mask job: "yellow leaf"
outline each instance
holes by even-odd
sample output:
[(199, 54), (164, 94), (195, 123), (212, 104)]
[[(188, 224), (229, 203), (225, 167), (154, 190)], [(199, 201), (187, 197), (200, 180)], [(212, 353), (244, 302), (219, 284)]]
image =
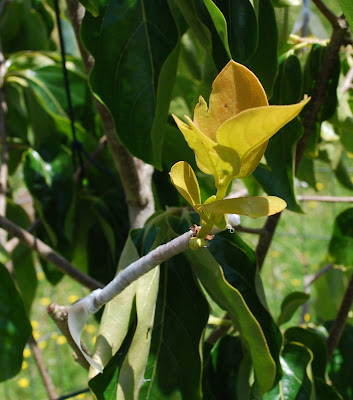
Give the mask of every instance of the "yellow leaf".
[(198, 167), (205, 173), (214, 175), (217, 188), (224, 178), (224, 176), (229, 176), (234, 177), (239, 172), (240, 166), (239, 157), (236, 151), (231, 148), (219, 145), (210, 139), (199, 130), (189, 118), (187, 118), (190, 126), (186, 124), (173, 114), (173, 117), (189, 146), (191, 147), (195, 154)]
[(230, 214), (247, 215), (253, 218), (257, 218), (272, 215), (282, 211), (287, 205), (285, 201), (275, 196), (267, 196), (265, 197), (243, 197), (216, 201), (212, 203), (200, 206), (200, 209), (211, 213), (224, 214)]
[(194, 111), (194, 122), (197, 128), (212, 140), (216, 142), (216, 133), (219, 127), (227, 120), (247, 109), (264, 106), (268, 105), (266, 94), (261, 84), (256, 76), (246, 67), (231, 60), (223, 69), (215, 79), (212, 86), (212, 91), (209, 100), (209, 110), (204, 99), (200, 97)]
[(170, 172), (171, 179), (173, 184), (186, 201), (193, 206), (201, 203), (200, 191), (197, 179), (195, 174), (191, 166), (187, 162), (181, 161), (175, 164), (174, 164)]
[(226, 121), (217, 131), (217, 142), (221, 145), (232, 148), (239, 154), (241, 162), (244, 166), (240, 173), (235, 176), (243, 178), (252, 172), (258, 164), (265, 150), (267, 141), (280, 129), (299, 114), (302, 109), (310, 99), (309, 98), (297, 104), (282, 106), (268, 106), (249, 109), (244, 111), (232, 118)]

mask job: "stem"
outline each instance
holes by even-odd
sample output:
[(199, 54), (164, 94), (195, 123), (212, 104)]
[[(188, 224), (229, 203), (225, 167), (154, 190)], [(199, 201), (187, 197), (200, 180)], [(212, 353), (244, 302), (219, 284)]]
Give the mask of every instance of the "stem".
[(95, 295), (94, 304), (98, 309), (103, 305), (110, 301), (132, 283), (152, 269), (174, 256), (188, 249), (190, 239), (194, 234), (190, 231), (189, 231), (167, 243), (158, 247), (143, 257), (131, 264), (117, 275), (113, 280)]
[(1, 215), (0, 218), (0, 227), (4, 229), (16, 237), (25, 245), (36, 252), (40, 257), (51, 263), (61, 271), (80, 283), (84, 286), (90, 289), (102, 288), (103, 286), (101, 283), (85, 274), (80, 271), (72, 265), (63, 257), (57, 253), (49, 246), (28, 232)]
[(340, 308), (337, 315), (330, 332), (329, 336), (327, 340), (328, 354), (328, 361), (332, 360), (333, 353), (339, 342), (343, 332), (348, 315), (353, 303), (353, 274), (352, 274), (341, 304)]
[[(132, 156), (119, 141), (111, 114), (104, 105), (95, 99), (98, 112), (101, 118), (104, 133), (111, 151), (113, 160), (119, 173), (126, 196), (129, 212), (129, 216), (131, 228), (138, 228), (143, 226), (145, 222), (154, 212), (154, 201), (151, 182), (152, 182), (153, 167)], [(84, 47), (80, 39), (80, 28), (84, 12), (83, 6), (76, 0), (67, 0), (68, 9), (74, 29), (87, 75), (89, 74), (93, 66), (93, 58)]]
[(242, 232), (248, 233), (261, 235), (265, 233), (265, 231), (263, 228), (257, 229), (259, 228), (254, 228), (244, 227), (240, 225), (235, 225), (237, 226), (233, 226), (233, 229), (237, 231)]
[(41, 352), (37, 345), (37, 343), (32, 335), (29, 340), (29, 345), (38, 368), (43, 382), (48, 394), (50, 400), (55, 400), (57, 397), (56, 390), (52, 380), (44, 362), (44, 360)]
[[(74, 357), (75, 361), (79, 363), (81, 366), (87, 370), (89, 369), (89, 364), (82, 354), (80, 350), (72, 338), (68, 326), (68, 313), (70, 309), (70, 306), (60, 306), (55, 303), (53, 303), (48, 306), (47, 311), (49, 315), (52, 319), (60, 331), (67, 340), (68, 343), (74, 352)], [(81, 341), (81, 345), (85, 352), (89, 355), (89, 350)]]
[(322, 0), (313, 0), (313, 2), (320, 11), (326, 18), (331, 24), (333, 27), (334, 29), (337, 25), (337, 17), (325, 4)]

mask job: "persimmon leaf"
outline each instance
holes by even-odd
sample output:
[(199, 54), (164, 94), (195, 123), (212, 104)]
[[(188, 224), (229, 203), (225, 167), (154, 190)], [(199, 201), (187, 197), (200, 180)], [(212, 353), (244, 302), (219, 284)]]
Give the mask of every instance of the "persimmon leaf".
[(286, 206), (286, 202), (278, 197), (272, 196), (268, 196), (264, 197), (243, 197), (220, 200), (209, 204), (205, 204), (200, 207), (203, 210), (211, 213), (226, 214), (232, 214), (245, 215), (256, 218), (275, 214), (282, 211)]

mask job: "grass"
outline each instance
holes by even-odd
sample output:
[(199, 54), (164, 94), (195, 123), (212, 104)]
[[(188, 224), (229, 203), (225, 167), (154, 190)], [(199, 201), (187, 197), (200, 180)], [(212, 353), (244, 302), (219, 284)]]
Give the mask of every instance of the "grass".
[[(305, 214), (296, 214), (289, 211), (284, 211), (262, 271), (262, 277), (269, 307), (275, 318), (279, 315), (281, 302), (286, 295), (293, 291), (303, 291), (304, 287), (303, 279), (305, 275), (317, 272), (320, 267), (320, 262), (325, 258), (334, 220), (338, 213), (348, 208), (350, 204), (339, 204), (312, 202), (300, 203)], [(60, 396), (78, 391), (87, 388), (87, 373), (73, 361), (72, 352), (63, 336), (58, 331), (55, 325), (46, 314), (46, 307), (51, 301), (60, 304), (69, 304), (89, 293), (77, 283), (66, 277), (55, 287), (50, 286), (46, 281), (42, 272), (38, 270), (39, 284), (31, 318), (34, 334), (42, 351), (47, 367)], [(0, 398), (7, 399), (29, 399), (44, 400), (48, 398), (29, 348), (25, 348), (22, 371), (15, 378), (0, 385)], [(353, 194), (337, 182), (329, 169), (324, 166), (317, 169), (316, 173), (318, 192), (299, 186), (297, 192), (303, 195), (317, 194), (325, 195), (349, 196)], [(98, 326), (92, 318), (86, 330), (86, 341), (89, 345), (93, 345)], [(244, 217), (242, 221), (243, 226), (260, 227), (264, 224), (264, 220), (252, 220)], [(257, 236), (245, 233), (240, 233), (243, 239), (254, 248), (257, 242)], [(309, 311), (305, 321), (320, 322), (313, 307), (309, 306)], [(288, 325), (299, 324), (301, 317), (300, 311), (298, 311)], [(83, 393), (70, 398), (75, 399), (92, 399), (91, 394)]]

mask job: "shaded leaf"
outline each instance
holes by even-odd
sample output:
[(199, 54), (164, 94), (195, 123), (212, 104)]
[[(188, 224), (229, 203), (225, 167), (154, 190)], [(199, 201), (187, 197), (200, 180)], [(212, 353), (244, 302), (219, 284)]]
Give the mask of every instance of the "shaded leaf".
[(353, 182), (352, 182), (347, 163), (349, 162), (347, 158), (343, 152), (342, 153), (336, 168), (334, 171), (337, 179), (344, 187), (350, 190), (353, 190)]
[(90, 76), (90, 82), (93, 90), (104, 102), (108, 107), (114, 119), (118, 136), (130, 152), (142, 159), (160, 168), (161, 166), (162, 135), (167, 116), (171, 94), (176, 72), (178, 32), (167, 2), (163, 1), (158, 1), (147, 4), (140, 2), (123, 4), (115, 0), (108, 3), (100, 2), (99, 7), (99, 14), (95, 19), (90, 13), (86, 13), (82, 26), (82, 38), (88, 49), (95, 59), (95, 64)]
[[(254, 311), (265, 327), (263, 331), (256, 318), (249, 308), (247, 300), (250, 301), (250, 297), (244, 295), (237, 289), (238, 285), (232, 286), (225, 280), (224, 275), (228, 269), (223, 272), (217, 260), (211, 256), (208, 250), (204, 249), (200, 249), (195, 252), (189, 251), (185, 253), (187, 257), (193, 265), (193, 270), (210, 295), (223, 309), (227, 310), (230, 315), (233, 322), (239, 331), (242, 339), (245, 342), (251, 357), (255, 372), (256, 378), (260, 388), (260, 392), (263, 393), (271, 389), (276, 379), (276, 375), (281, 373), (276, 367), (276, 360), (278, 360), (281, 338), (274, 326), (272, 321), (267, 312), (261, 305), (256, 295), (251, 301), (257, 303), (259, 315)], [(222, 253), (216, 252), (221, 257), (226, 257), (226, 265), (233, 266), (237, 255), (241, 254), (241, 250), (237, 248), (240, 244), (233, 244), (229, 241), (222, 242)], [(239, 280), (239, 289), (243, 288), (246, 289), (245, 294), (249, 295), (249, 290), (256, 293), (254, 278), (249, 282), (243, 279)], [(231, 276), (238, 276), (235, 268)], [(225, 266), (225, 261), (220, 263)], [(222, 235), (217, 235), (215, 239), (219, 237)]]
[(97, 17), (99, 13), (99, 1), (97, 0), (80, 0), (81, 4), (95, 17)]
[(287, 49), (287, 42), (291, 33), (292, 33), (298, 13), (302, 10), (302, 6), (300, 5), (296, 6), (284, 7), (275, 7), (275, 15), (277, 24), (278, 34), (278, 53), (281, 54)]
[(281, 312), (279, 316), (277, 321), (278, 325), (281, 325), (289, 321), (300, 306), (307, 302), (310, 296), (311, 295), (301, 292), (293, 292), (288, 295), (285, 298), (282, 302), (281, 307)]
[(315, 388), (315, 392), (316, 400), (343, 400), (343, 398), (332, 385), (330, 385), (323, 379), (318, 378), (314, 378)]
[(0, 297), (0, 344), (1, 348), (0, 361), (0, 382), (4, 381), (13, 377), (20, 371), (23, 358), (23, 352), (25, 345), (28, 340), (31, 333), (31, 325), (28, 319), (24, 306), (23, 301), (15, 286), (13, 281), (6, 267), (0, 264), (0, 280), (1, 284)]
[(312, 359), (312, 353), (304, 346), (297, 343), (289, 343), (284, 347), (281, 358), (281, 363), (283, 371), (283, 377), (279, 384), (273, 389), (262, 397), (263, 400), (284, 399), (297, 399), (310, 400), (314, 398), (314, 386), (309, 372)]
[(353, 207), (344, 211), (337, 216), (334, 223), (333, 231), (329, 246), (329, 253), (330, 259), (333, 263), (338, 264), (342, 264), (350, 268), (353, 264)]

